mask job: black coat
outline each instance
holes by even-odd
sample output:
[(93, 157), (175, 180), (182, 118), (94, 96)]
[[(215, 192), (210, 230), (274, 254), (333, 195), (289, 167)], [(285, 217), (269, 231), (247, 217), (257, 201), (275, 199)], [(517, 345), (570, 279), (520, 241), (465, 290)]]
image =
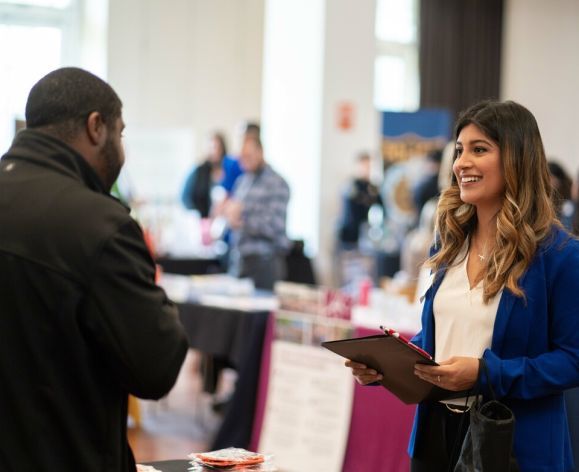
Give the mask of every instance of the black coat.
[(351, 183), (343, 198), (341, 219), (338, 234), (339, 240), (344, 243), (358, 243), (360, 231), (360, 226), (364, 223), (368, 221), (368, 213), (373, 204), (377, 204), (383, 207), (382, 199), (376, 186), (364, 179), (355, 179)]
[(33, 130), (23, 130), (16, 138), (11, 148), (0, 162), (0, 468), (3, 472), (53, 471), (66, 472), (135, 471), (134, 462), (126, 439), (127, 393), (144, 398), (160, 399), (173, 386), (187, 349), (187, 343), (174, 306), (154, 283), (154, 264), (145, 245), (141, 230), (122, 205), (105, 192), (99, 179), (83, 158), (59, 140)]

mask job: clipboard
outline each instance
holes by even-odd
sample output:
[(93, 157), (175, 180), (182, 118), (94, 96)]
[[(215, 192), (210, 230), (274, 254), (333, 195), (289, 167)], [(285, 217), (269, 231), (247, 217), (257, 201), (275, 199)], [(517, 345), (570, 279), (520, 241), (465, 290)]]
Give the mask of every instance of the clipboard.
[(426, 401), (437, 401), (463, 397), (467, 395), (466, 391), (457, 392), (444, 389), (423, 380), (414, 374), (414, 364), (419, 363), (431, 365), (438, 365), (429, 355), (413, 345), (392, 335), (388, 333), (364, 337), (323, 342), (323, 347), (347, 359), (364, 364), (382, 374), (383, 378), (379, 383), (406, 404), (414, 404)]

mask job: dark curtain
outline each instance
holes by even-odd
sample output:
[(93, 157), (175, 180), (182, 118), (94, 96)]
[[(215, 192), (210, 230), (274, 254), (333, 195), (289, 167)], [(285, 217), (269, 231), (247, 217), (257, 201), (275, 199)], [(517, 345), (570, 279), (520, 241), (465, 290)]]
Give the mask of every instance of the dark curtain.
[(420, 7), (420, 105), (424, 108), (447, 108), (455, 115), (481, 99), (495, 99), (499, 97), (501, 50), (503, 19), (503, 0), (420, 0)]

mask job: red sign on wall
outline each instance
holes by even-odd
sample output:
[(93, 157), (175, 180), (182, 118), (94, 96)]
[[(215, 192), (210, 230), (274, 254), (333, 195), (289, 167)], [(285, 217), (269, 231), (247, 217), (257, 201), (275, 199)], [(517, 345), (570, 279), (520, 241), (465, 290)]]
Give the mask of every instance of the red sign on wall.
[(336, 124), (338, 128), (343, 131), (347, 131), (351, 130), (354, 126), (354, 107), (353, 103), (346, 101), (342, 102), (337, 104), (336, 118)]

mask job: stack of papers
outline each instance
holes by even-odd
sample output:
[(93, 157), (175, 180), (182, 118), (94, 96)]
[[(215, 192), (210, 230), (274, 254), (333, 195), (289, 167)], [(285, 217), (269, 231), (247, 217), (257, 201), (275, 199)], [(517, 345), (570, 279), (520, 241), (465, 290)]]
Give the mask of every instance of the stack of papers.
[(194, 453), (189, 455), (192, 467), (189, 470), (194, 472), (199, 471), (219, 470), (228, 471), (234, 470), (236, 471), (273, 472), (278, 470), (271, 462), (271, 457), (239, 448), (227, 448), (219, 450), (203, 453)]
[(147, 465), (137, 464), (137, 472), (163, 472), (157, 469), (152, 466)]

